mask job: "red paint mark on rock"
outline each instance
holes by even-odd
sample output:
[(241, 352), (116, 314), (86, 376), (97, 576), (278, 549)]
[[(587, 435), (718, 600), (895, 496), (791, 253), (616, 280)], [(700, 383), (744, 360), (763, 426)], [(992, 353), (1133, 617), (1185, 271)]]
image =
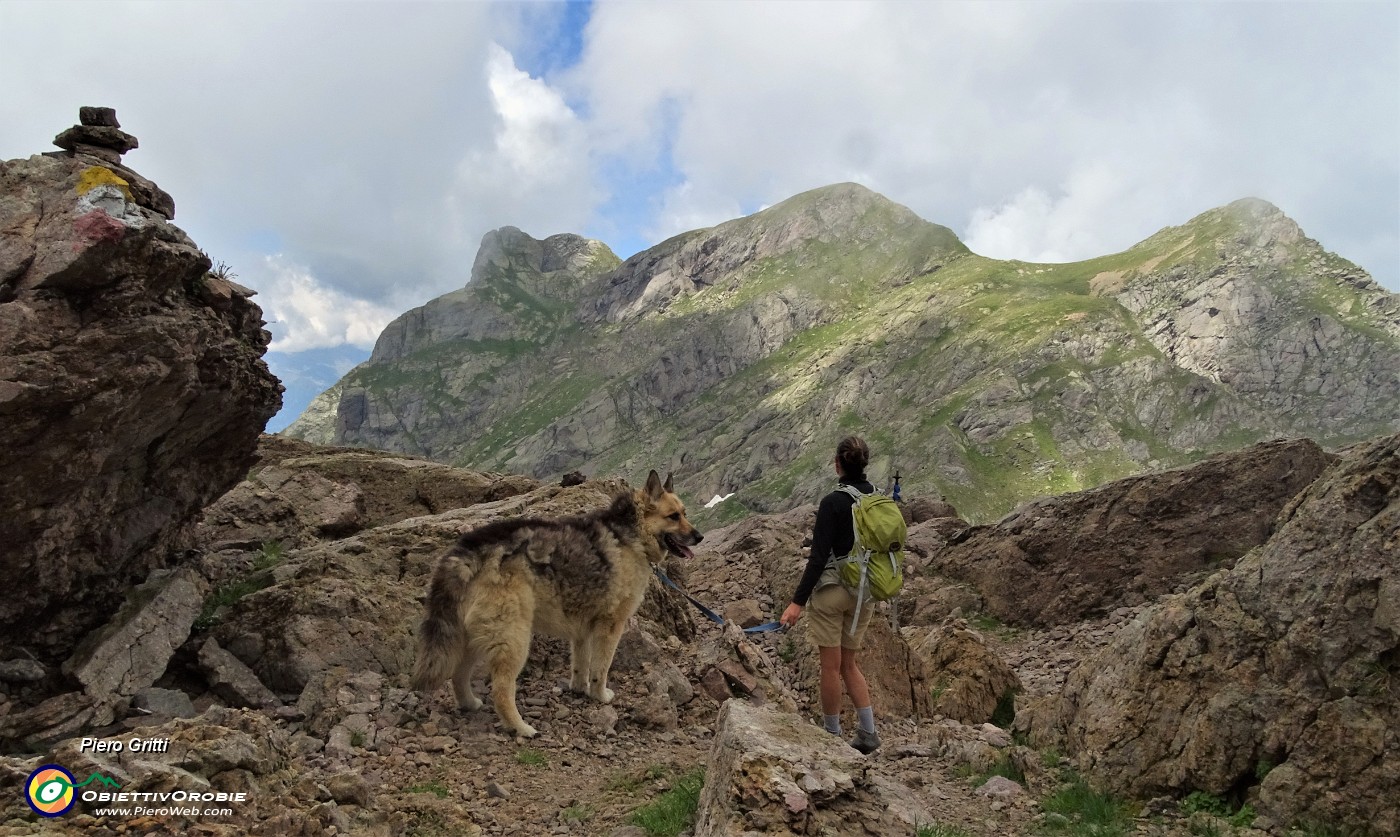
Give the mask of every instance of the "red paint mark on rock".
[(784, 793), (784, 803), (787, 809), (793, 813), (800, 813), (808, 809), (809, 801), (809, 797), (804, 793), (795, 790)]
[(73, 246), (74, 252), (100, 243), (119, 243), (126, 233), (126, 225), (110, 216), (103, 210), (99, 208), (77, 218), (74, 222), (75, 239)]

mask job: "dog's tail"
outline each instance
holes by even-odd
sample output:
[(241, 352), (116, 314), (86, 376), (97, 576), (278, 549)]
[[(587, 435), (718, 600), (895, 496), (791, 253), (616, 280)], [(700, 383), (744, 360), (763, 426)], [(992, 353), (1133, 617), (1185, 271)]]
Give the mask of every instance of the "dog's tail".
[(420, 627), (418, 652), (412, 679), (412, 689), (424, 692), (431, 691), (454, 673), (467, 640), (465, 622), (471, 584), (480, 567), (480, 559), (455, 548), (442, 557), (436, 569), (429, 593), (426, 615)]

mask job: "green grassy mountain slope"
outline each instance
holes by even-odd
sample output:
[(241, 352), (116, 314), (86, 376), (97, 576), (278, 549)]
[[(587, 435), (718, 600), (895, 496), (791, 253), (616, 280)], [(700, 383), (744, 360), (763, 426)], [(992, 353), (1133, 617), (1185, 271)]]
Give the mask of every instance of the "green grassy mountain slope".
[[(878, 484), (901, 470), (907, 494), (942, 493), (973, 519), (992, 519), (1027, 498), (1074, 489), (1278, 435), (1309, 435), (1335, 444), (1400, 428), (1400, 304), (1355, 266), (1324, 251), (1272, 205), (1250, 199), (1208, 212), (1115, 255), (1058, 266), (995, 260), (973, 254), (949, 231), (856, 184), (842, 184), (808, 192), (748, 217), (677, 236), (620, 264), (600, 245), (565, 235), (538, 242), (514, 230), (489, 234), (467, 287), (408, 314), (387, 329), (370, 361), (353, 371), (287, 432), (304, 438), (418, 453), (456, 464), (550, 477), (565, 472), (640, 474), (650, 467), (673, 470), (693, 506), (716, 493), (737, 495), (703, 517), (733, 518), (749, 510), (773, 511), (817, 498), (832, 480), (827, 462), (838, 438), (849, 431), (866, 435), (877, 455), (870, 473)], [(573, 261), (543, 255), (567, 239)]]

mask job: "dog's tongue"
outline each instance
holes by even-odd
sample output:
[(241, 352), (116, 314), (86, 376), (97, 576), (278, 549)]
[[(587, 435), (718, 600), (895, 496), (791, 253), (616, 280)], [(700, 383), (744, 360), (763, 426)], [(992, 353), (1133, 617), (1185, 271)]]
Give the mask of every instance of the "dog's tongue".
[(693, 552), (676, 537), (668, 533), (664, 537), (665, 546), (672, 552), (679, 555), (684, 558), (689, 559), (694, 557)]

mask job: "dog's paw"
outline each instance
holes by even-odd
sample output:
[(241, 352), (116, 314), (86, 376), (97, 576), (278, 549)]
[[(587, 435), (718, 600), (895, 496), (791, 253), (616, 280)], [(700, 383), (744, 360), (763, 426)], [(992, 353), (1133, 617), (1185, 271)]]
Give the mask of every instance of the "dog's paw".
[(459, 700), (458, 705), (460, 710), (468, 712), (477, 710), (483, 706), (483, 701), (477, 697), (473, 696), (464, 700)]
[(604, 687), (601, 692), (592, 696), (599, 702), (605, 704), (610, 704), (615, 697), (615, 693), (612, 689)]
[(522, 738), (532, 738), (536, 736), (538, 731), (533, 727), (523, 722), (514, 730), (518, 736)]

